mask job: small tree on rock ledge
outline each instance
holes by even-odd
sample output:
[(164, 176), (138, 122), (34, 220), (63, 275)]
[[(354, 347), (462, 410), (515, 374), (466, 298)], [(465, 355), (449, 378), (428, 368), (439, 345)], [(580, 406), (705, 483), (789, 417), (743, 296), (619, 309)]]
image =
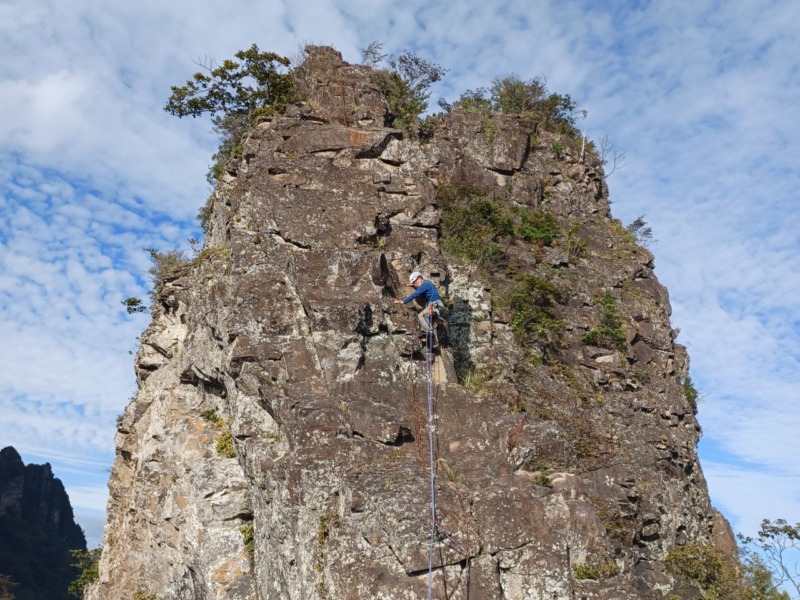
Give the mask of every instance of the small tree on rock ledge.
[(256, 122), (259, 117), (266, 116), (282, 111), (295, 96), (294, 82), (289, 67), (291, 59), (272, 52), (261, 52), (255, 43), (248, 50), (241, 50), (235, 54), (237, 60), (226, 60), (216, 67), (213, 60), (207, 60), (199, 64), (206, 72), (197, 72), (182, 86), (171, 86), (172, 93), (165, 107), (165, 111), (180, 118), (187, 116), (196, 117), (206, 113), (212, 115), (212, 121), (222, 140), (207, 178), (212, 185), (219, 178), (228, 159), (237, 155), (241, 149), (240, 142), (245, 131)]

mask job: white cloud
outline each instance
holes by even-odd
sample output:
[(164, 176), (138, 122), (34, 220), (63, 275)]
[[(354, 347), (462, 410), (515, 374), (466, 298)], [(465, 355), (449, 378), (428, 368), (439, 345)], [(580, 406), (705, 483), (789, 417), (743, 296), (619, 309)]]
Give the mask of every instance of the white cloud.
[[(433, 93), (453, 97), (464, 89), (487, 85), (494, 76), (515, 72), (526, 78), (546, 73), (552, 89), (572, 94), (590, 114), (583, 124), (596, 139), (607, 131), (627, 153), (629, 165), (610, 180), (615, 213), (627, 222), (645, 212), (660, 242), (655, 249), (658, 276), (670, 289), (676, 325), (691, 350), (693, 375), (705, 394), (700, 413), (706, 436), (748, 467), (708, 466), (713, 497), (746, 523), (758, 517), (760, 496), (797, 497), (799, 415), (800, 289), (799, 171), (800, 127), (792, 118), (800, 97), (794, 57), (800, 53), (795, 25), (800, 19), (800, 5), (790, 0), (772, 2), (769, 10), (745, 0), (716, 3), (628, 3), (612, 7), (587, 1), (482, 3), (411, 0), (401, 9), (386, 0), (204, 3), (175, 2), (105, 3), (13, 0), (0, 6), (0, 52), (11, 59), (0, 64), (0, 187), (0, 333), (5, 341), (0, 351), (0, 424), (18, 446), (76, 463), (85, 455), (112, 457), (113, 420), (132, 390), (131, 348), (147, 317), (124, 315), (119, 300), (147, 294), (145, 247), (169, 248), (182, 243), (195, 229), (193, 218), (208, 192), (204, 176), (215, 142), (206, 120), (177, 120), (161, 110), (171, 85), (182, 83), (195, 69), (192, 58), (229, 56), (252, 43), (290, 55), (300, 40), (334, 44), (352, 61), (370, 40), (386, 40), (386, 50), (417, 49), (452, 70)], [(761, 474), (776, 488), (757, 486), (747, 504), (735, 499), (735, 480), (748, 484)]]
[[(785, 518), (792, 523), (800, 512), (800, 478), (757, 468), (735, 467), (706, 460), (703, 465), (709, 487), (714, 495), (721, 499), (719, 508), (729, 516), (735, 529), (743, 534), (752, 536), (757, 532), (762, 518), (770, 519)], [(768, 494), (760, 493), (760, 490), (769, 490)]]
[(106, 508), (106, 504), (108, 495), (108, 491), (106, 485), (75, 485), (68, 488), (68, 494), (74, 511), (89, 511), (104, 512)]

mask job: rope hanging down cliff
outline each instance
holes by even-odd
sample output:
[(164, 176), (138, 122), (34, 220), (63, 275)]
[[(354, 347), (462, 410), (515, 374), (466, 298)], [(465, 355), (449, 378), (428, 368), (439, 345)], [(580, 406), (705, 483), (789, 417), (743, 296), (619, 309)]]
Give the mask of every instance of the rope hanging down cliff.
[(429, 461), (430, 481), (431, 534), (430, 534), (429, 557), (427, 588), (427, 600), (432, 600), (432, 584), (433, 556), (436, 534), (436, 482), (433, 438), (433, 390), (432, 367), (433, 341), (433, 320), (432, 311), (428, 311), (427, 317), (428, 321), (426, 340), (427, 351), (426, 353), (428, 420)]

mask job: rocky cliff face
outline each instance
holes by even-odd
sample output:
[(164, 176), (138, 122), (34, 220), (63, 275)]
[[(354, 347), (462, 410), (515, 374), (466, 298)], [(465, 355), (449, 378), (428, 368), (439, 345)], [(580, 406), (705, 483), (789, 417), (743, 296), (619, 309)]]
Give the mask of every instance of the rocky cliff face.
[[(421, 270), (445, 292), (451, 314), (441, 353), (434, 361), (436, 484), (439, 530), (434, 556), (433, 597), (484, 599), (604, 599), (665, 598), (678, 588), (662, 562), (675, 543), (729, 539), (711, 507), (695, 448), (701, 430), (681, 387), (688, 368), (685, 349), (674, 342), (667, 292), (653, 276), (653, 258), (611, 217), (602, 166), (590, 152), (581, 158), (580, 143), (520, 117), (454, 112), (433, 120), (431, 137), (421, 142), (385, 126), (387, 110), (365, 67), (348, 65), (331, 49), (318, 48), (296, 74), (309, 99), (257, 127), (245, 141), (242, 161), (232, 165), (209, 202), (206, 247), (195, 260), (169, 275), (161, 288), (135, 364), (140, 390), (120, 421), (100, 578), (87, 597), (119, 600), (149, 593), (164, 599), (421, 598), (426, 594), (430, 524), (425, 360), (419, 352), (415, 313), (392, 303), (410, 270)], [(444, 189), (454, 198), (477, 189), (497, 209), (551, 223), (555, 238), (544, 242), (506, 237), (491, 269), (443, 251)]]
[(13, 589), (17, 600), (38, 600), (42, 598), (67, 599), (67, 586), (77, 574), (70, 564), (74, 561), (68, 552), (72, 549), (87, 550), (83, 530), (75, 523), (69, 499), (60, 480), (54, 477), (49, 464), (41, 465), (24, 465), (18, 452), (11, 446), (0, 450), (0, 574), (8, 576), (19, 586)]

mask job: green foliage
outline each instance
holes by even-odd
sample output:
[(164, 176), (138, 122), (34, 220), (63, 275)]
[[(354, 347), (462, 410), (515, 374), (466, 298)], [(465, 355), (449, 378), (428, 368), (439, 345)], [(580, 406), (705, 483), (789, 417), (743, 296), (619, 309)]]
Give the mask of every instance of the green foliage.
[(685, 397), (687, 401), (696, 413), (699, 396), (699, 391), (696, 389), (690, 376), (688, 374), (683, 381), (683, 388)]
[(318, 545), (322, 548), (330, 535), (332, 528), (339, 525), (339, 515), (333, 511), (320, 516), (319, 521), (318, 535), (317, 536)]
[(220, 66), (210, 61), (201, 65), (205, 72), (196, 72), (184, 86), (171, 86), (172, 93), (165, 107), (165, 111), (181, 118), (186, 116), (197, 117), (205, 113), (211, 114), (215, 130), (221, 137), (221, 142), (208, 175), (209, 182), (213, 184), (221, 176), (228, 161), (241, 155), (243, 134), (262, 117), (283, 111), (296, 95), (293, 78), (289, 69), (290, 59), (271, 52), (261, 52), (254, 43), (249, 49), (235, 53), (236, 60), (225, 60)]
[(221, 139), (217, 152), (211, 156), (213, 161), (206, 175), (206, 179), (210, 185), (214, 185), (223, 175), (228, 164), (241, 158), (244, 150), (243, 139), (245, 132), (251, 127), (251, 119), (249, 115), (232, 114), (222, 116), (215, 122), (214, 130)]
[(441, 232), (442, 236), (440, 243), (446, 251), (478, 266), (488, 272), (504, 263), (503, 247), (515, 239), (550, 247), (558, 234), (558, 225), (553, 215), (544, 212), (519, 208), (513, 209), (478, 188), (462, 183), (442, 185), (437, 192), (437, 200), (442, 210)]
[(134, 297), (130, 297), (120, 302), (125, 307), (128, 314), (143, 313), (148, 311), (149, 307), (143, 303), (141, 299)]
[(562, 301), (562, 293), (554, 284), (543, 278), (530, 275), (523, 275), (518, 277), (514, 286), (499, 299), (500, 305), (510, 313), (511, 329), (522, 344), (534, 336), (548, 340), (551, 334), (563, 330), (565, 324), (554, 316), (554, 307)]
[(492, 371), (488, 368), (480, 368), (470, 367), (463, 375), (460, 382), (467, 390), (477, 394), (484, 390), (486, 385), (492, 378)]
[(547, 96), (546, 83), (543, 78), (537, 77), (524, 82), (517, 74), (512, 74), (505, 77), (493, 79), (490, 90), (491, 100), (495, 109), (508, 114), (527, 114), (533, 111)]
[(520, 216), (520, 221), (515, 230), (515, 234), (519, 237), (528, 242), (532, 242), (550, 247), (558, 234), (558, 226), (554, 216), (549, 213), (521, 209), (517, 212)]
[(490, 90), (492, 102), (496, 110), (509, 114), (515, 114), (540, 121), (544, 128), (552, 131), (574, 135), (578, 133), (575, 124), (575, 115), (576, 103), (567, 95), (554, 94), (549, 92), (544, 78), (538, 77), (525, 81), (513, 74), (502, 78), (496, 78), (492, 83)]
[(232, 432), (228, 429), (220, 433), (216, 438), (215, 450), (218, 455), (224, 458), (236, 458), (236, 452), (233, 440)]
[(585, 563), (578, 563), (571, 565), (575, 579), (580, 580), (590, 579), (595, 580), (605, 579), (619, 574), (620, 570), (616, 562), (609, 560), (591, 560)]
[(547, 461), (540, 460), (537, 465), (537, 473), (534, 479), (534, 483), (540, 486), (549, 488), (552, 487), (552, 482), (549, 476), (550, 470), (551, 472), (550, 466)]
[(579, 221), (575, 220), (571, 224), (567, 232), (565, 243), (566, 249), (570, 257), (574, 258), (578, 258), (585, 255), (588, 247), (588, 242), (579, 236), (581, 224)]
[(216, 427), (223, 428), (227, 427), (227, 421), (222, 418), (215, 410), (207, 410), (201, 413), (201, 417), (206, 421), (216, 426)]
[(251, 558), (254, 556), (255, 548), (255, 543), (254, 526), (253, 521), (249, 521), (241, 526), (239, 528), (246, 551)]
[[(494, 111), (511, 114), (538, 121), (545, 130), (577, 137), (579, 133), (576, 124), (576, 104), (570, 96), (550, 93), (547, 88), (546, 81), (542, 76), (523, 81), (518, 75), (512, 74), (505, 77), (494, 79), (488, 91), (483, 87), (465, 91), (457, 101), (451, 104), (443, 100), (438, 103), (447, 113), (456, 108), (471, 112), (483, 112)], [(556, 154), (562, 153), (564, 149), (563, 144)]]
[(652, 229), (651, 227), (647, 225), (642, 214), (626, 227), (626, 229), (634, 238), (636, 242), (643, 246), (648, 247), (655, 242)]
[(504, 238), (510, 238), (515, 231), (511, 213), (502, 203), (476, 188), (463, 184), (454, 184), (440, 187), (437, 194), (437, 199), (443, 211), (441, 226), (441, 245), (444, 250), (484, 269), (491, 270), (501, 262), (503, 255), (499, 242)]
[(68, 593), (76, 598), (82, 598), (85, 587), (97, 580), (99, 576), (99, 562), (102, 550), (101, 546), (88, 551), (78, 549), (69, 551), (73, 561), (72, 566), (79, 570), (79, 574), (77, 578), (69, 584)]
[(187, 116), (197, 117), (204, 113), (229, 115), (238, 114), (242, 115), (267, 114), (284, 109), (295, 93), (291, 73), (286, 71), (290, 64), (290, 59), (271, 52), (260, 52), (255, 43), (248, 50), (241, 50), (234, 55), (238, 61), (228, 59), (216, 67), (211, 63), (203, 66), (206, 72), (196, 72), (184, 86), (171, 86), (172, 93), (165, 107), (165, 111), (181, 118)]
[(719, 598), (730, 594), (732, 588), (736, 588), (740, 582), (738, 567), (733, 560), (718, 549), (709, 545), (690, 544), (682, 546), (676, 546), (671, 550), (666, 558), (665, 563), (672, 572), (687, 578), (704, 591), (704, 597)]
[(376, 67), (385, 61), (384, 60), (389, 56), (381, 52), (383, 48), (384, 44), (378, 41), (373, 41), (365, 48), (361, 49), (362, 59), (362, 64), (372, 67)]
[(606, 292), (599, 300), (601, 307), (601, 325), (588, 333), (581, 338), (581, 342), (586, 345), (590, 345), (612, 349), (623, 349), (627, 340), (624, 332), (622, 329), (622, 320), (618, 312), (615, 298), (611, 292)]
[[(764, 561), (756, 553), (750, 553), (745, 555), (744, 559), (745, 571), (744, 573), (746, 584), (750, 591), (752, 596), (752, 600), (791, 600), (787, 591), (778, 591), (775, 581), (776, 577)], [(779, 582), (781, 578), (779, 574), (777, 578)], [(794, 589), (798, 590), (796, 584)]]
[(478, 88), (474, 90), (467, 90), (463, 92), (457, 101), (452, 104), (448, 103), (441, 98), (439, 104), (444, 110), (449, 111), (456, 108), (464, 110), (468, 112), (481, 113), (485, 113), (493, 111), (494, 107), (490, 99), (486, 97), (487, 92), (485, 88)]
[(215, 437), (215, 450), (218, 455), (224, 458), (234, 458), (237, 456), (232, 434), (230, 427), (230, 421), (224, 419), (213, 410), (208, 410), (201, 413), (201, 417), (206, 421), (223, 430)]
[(744, 564), (711, 545), (689, 544), (684, 546), (677, 546), (670, 551), (664, 563), (672, 572), (688, 579), (701, 590), (704, 598), (710, 600), (789, 600), (788, 594), (778, 591), (772, 579), (772, 573), (757, 556), (752, 560), (745, 560)]
[(148, 272), (154, 284), (155, 291), (168, 279), (173, 275), (178, 268), (189, 263), (189, 262), (183, 251), (177, 250), (171, 250), (163, 252), (159, 252), (153, 248), (146, 248), (146, 251), (149, 253), (153, 263)]
[[(430, 95), (430, 86), (441, 79), (447, 71), (445, 68), (410, 51), (404, 51), (388, 60), (389, 69), (376, 70), (372, 75), (372, 81), (376, 84), (383, 94), (389, 109), (392, 126), (405, 130), (415, 136), (419, 125), (419, 117), (427, 108)], [(377, 46), (377, 51), (370, 54), (370, 58), (384, 57), (379, 54), (381, 46)], [(369, 50), (369, 46), (364, 52)]]
[(160, 600), (160, 597), (153, 593), (143, 589), (139, 589), (132, 595), (132, 600)]

